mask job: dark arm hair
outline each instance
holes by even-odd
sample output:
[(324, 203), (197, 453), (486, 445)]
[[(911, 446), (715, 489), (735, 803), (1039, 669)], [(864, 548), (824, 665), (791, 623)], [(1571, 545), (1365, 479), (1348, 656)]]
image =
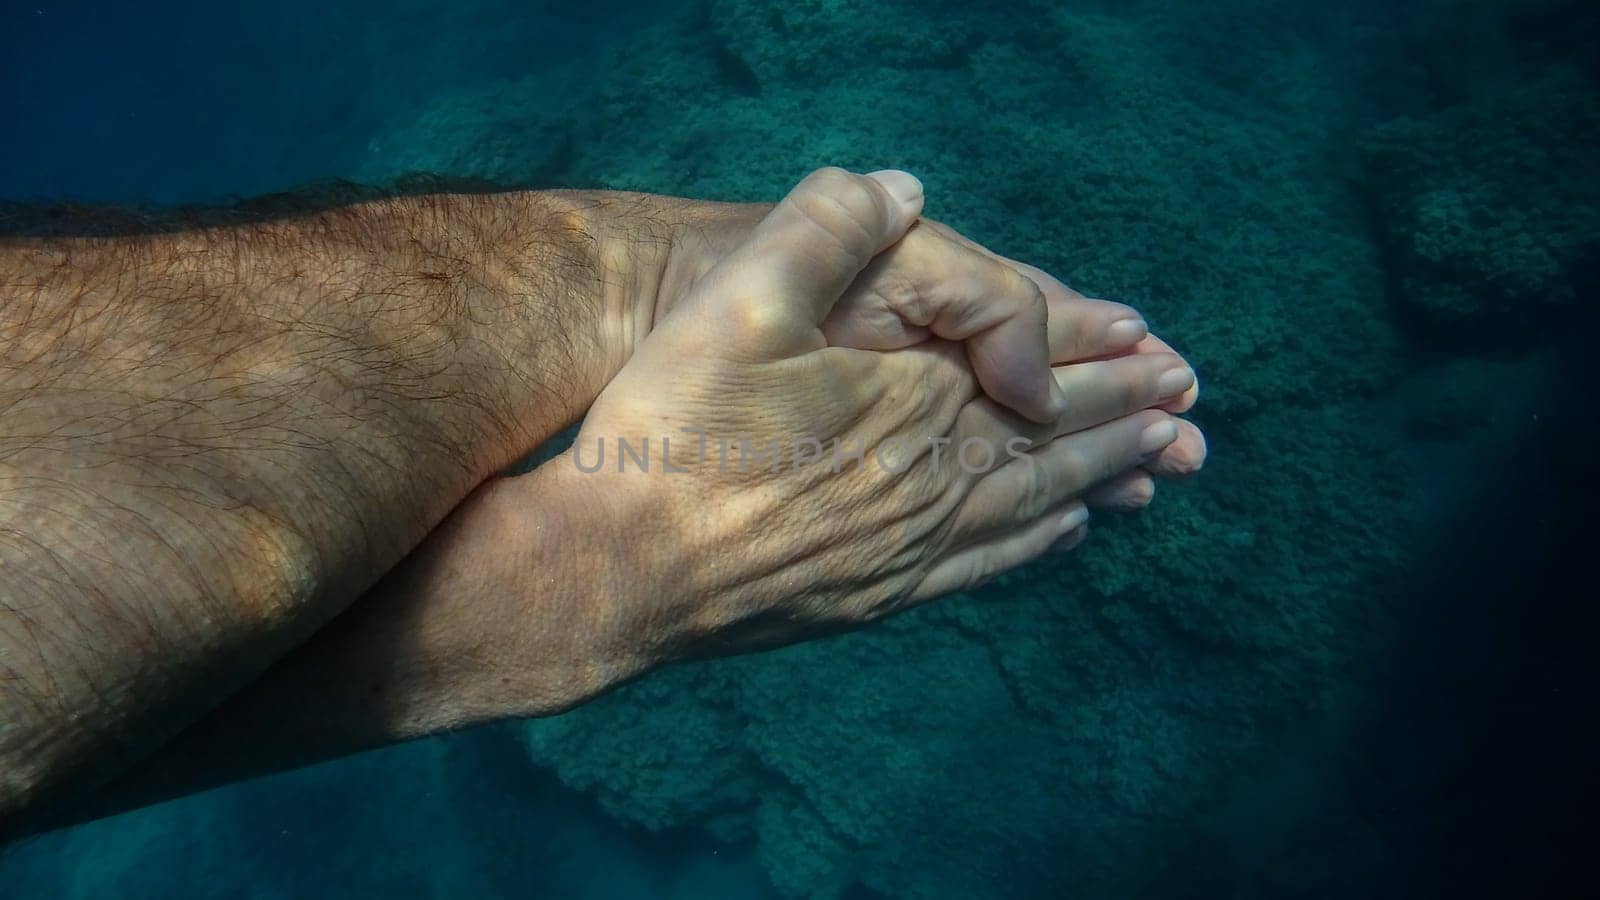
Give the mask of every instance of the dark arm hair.
[(582, 412), (604, 381), (602, 324), (627, 292), (605, 251), (605, 199), (578, 192), (343, 195), (338, 188), (210, 210), (145, 212), (9, 207), (0, 214), (0, 415), (0, 823), (102, 786), (184, 729), (321, 627), (388, 571), (480, 483)]

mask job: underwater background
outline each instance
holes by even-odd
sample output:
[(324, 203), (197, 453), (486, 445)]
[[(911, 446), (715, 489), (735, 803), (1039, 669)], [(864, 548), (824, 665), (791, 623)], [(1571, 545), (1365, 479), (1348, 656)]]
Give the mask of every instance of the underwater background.
[(0, 897), (555, 897), (563, 898), (1514, 897), (1566, 892), (1588, 878), (1582, 825), (1594, 794), (1595, 598), (1596, 291), (1600, 261), (1600, 4), (1578, 0), (935, 2), (844, 0), (548, 3), (532, 1), (3, 3), (0, 16), (0, 199), (164, 204), (218, 201), (338, 178), (381, 184), (418, 171), (535, 186), (611, 187), (723, 199), (772, 200), (817, 165), (908, 168), (926, 182), (929, 213), (993, 249), (1040, 265), (1086, 293), (1130, 302), (1196, 365), (1205, 389), (1194, 415), (1212, 441), (1208, 468), (1134, 518), (1101, 521), (1083, 548), (858, 633), (759, 656), (672, 668), (559, 718), (486, 727), (253, 781), (0, 849)]

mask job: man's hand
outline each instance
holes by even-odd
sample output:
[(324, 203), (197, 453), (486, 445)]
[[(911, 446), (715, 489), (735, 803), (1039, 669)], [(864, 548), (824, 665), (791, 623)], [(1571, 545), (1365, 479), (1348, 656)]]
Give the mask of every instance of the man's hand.
[[(1150, 333), (1140, 313), (1124, 304), (1088, 298), (1037, 267), (1000, 256), (937, 221), (921, 217), (922, 185), (906, 173), (887, 171), (868, 176), (882, 178), (918, 209), (919, 218), (901, 239), (864, 268), (820, 326), (830, 345), (867, 350), (895, 350), (933, 339), (962, 342), (976, 377), (990, 398), (1035, 421), (1049, 421), (1062, 401), (1046, 374), (1045, 362), (1056, 365), (1136, 353), (1173, 353), (1172, 347)], [(683, 301), (714, 266), (745, 241), (774, 205), (726, 203), (650, 195), (602, 192), (592, 207), (601, 234), (613, 235), (613, 258), (630, 261), (632, 273), (619, 279), (638, 286), (637, 313), (608, 330), (602, 339), (608, 364), (619, 369), (658, 321)], [(1206, 457), (1203, 435), (1191, 424), (1179, 419), (1180, 439), (1145, 467), (1125, 474), (1087, 497), (1091, 506), (1130, 511), (1148, 503), (1155, 489), (1151, 477), (1182, 478), (1198, 470)], [(1160, 408), (1179, 414), (1193, 407), (1199, 392), (1191, 377), (1190, 387)], [(815, 178), (853, 178), (839, 169), (824, 169)]]
[[(829, 320), (868, 265), (901, 239), (920, 211), (920, 196), (894, 190), (894, 181), (825, 169), (807, 178), (734, 249), (703, 274), (598, 399), (569, 454), (543, 471), (544, 502), (575, 497), (613, 523), (650, 523), (638, 539), (596, 523), (591, 534), (602, 551), (585, 570), (613, 572), (614, 598), (602, 614), (625, 621), (624, 633), (645, 636), (649, 660), (764, 647), (863, 623), (908, 605), (971, 586), (1036, 556), (1084, 521), (1081, 494), (1163, 451), (1179, 437), (1175, 420), (1151, 407), (1177, 399), (1192, 386), (1192, 374), (1175, 354), (1134, 354), (1050, 370), (1043, 346), (1036, 365), (1066, 401), (1046, 423), (1034, 423), (981, 395), (958, 346), (928, 340), (892, 354), (829, 346)], [(615, 457), (625, 443), (632, 448), (666, 447), (679, 471), (626, 472), (629, 460)], [(842, 464), (831, 455), (852, 448), (865, 455), (861, 465)], [(751, 463), (751, 452), (774, 447), (780, 458)], [(801, 445), (829, 449), (800, 465)]]

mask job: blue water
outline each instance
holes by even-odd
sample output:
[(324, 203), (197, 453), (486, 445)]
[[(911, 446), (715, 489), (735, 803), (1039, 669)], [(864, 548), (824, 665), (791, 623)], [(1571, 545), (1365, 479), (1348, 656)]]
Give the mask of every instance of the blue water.
[(1598, 13), (1589, 2), (1270, 3), (1032, 2), (580, 3), (406, 0), (395, 3), (6, 4), (0, 24), (0, 199), (150, 204), (214, 203), (341, 178), (375, 184), (420, 171), (530, 185), (600, 186), (731, 199), (772, 198), (813, 166), (907, 167), (926, 182), (930, 214), (1089, 292), (1131, 301), (1198, 366), (1213, 460), (1195, 483), (1166, 489), (1138, 519), (1104, 522), (1080, 551), (840, 640), (664, 672), (557, 720), (503, 724), (270, 777), (46, 836), (0, 851), (0, 895), (22, 897), (547, 896), (551, 898), (1531, 896), (1583, 874), (1576, 830), (1592, 795), (1593, 631), (1591, 350), (1600, 246)]
[(583, 4), (493, 2), (384, 4), (297, 2), (234, 5), (192, 1), (140, 5), (86, 3), (7, 3), (0, 68), (9, 136), (0, 147), (6, 196), (92, 199), (96, 201), (178, 203), (258, 194), (356, 174), (381, 156), (372, 144), (451, 90), (480, 88), (591, 54), (595, 46), (653, 14), (637, 5), (605, 0)]

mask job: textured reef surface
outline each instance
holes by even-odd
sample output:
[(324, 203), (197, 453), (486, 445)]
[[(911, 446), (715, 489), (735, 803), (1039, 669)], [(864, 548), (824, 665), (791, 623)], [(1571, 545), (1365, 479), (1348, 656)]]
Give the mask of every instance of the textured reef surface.
[[(221, 879), (261, 846), (230, 821), (262, 815), (251, 799), (300, 795), (355, 772), (379, 795), (386, 784), (435, 785), (413, 813), (342, 785), (324, 803), (364, 836), (329, 877), (341, 890), (505, 894), (533, 882), (570, 896), (994, 897), (1083, 896), (1371, 896), (1430, 861), (1429, 824), (1466, 814), (1434, 791), (1470, 767), (1435, 752), (1473, 729), (1469, 715), (1412, 712), (1441, 657), (1436, 602), (1470, 566), (1472, 510), (1500, 500), (1487, 473), (1530, 456), (1528, 429), (1539, 414), (1558, 419), (1559, 338), (1592, 301), (1600, 255), (1600, 90), (1586, 46), (1600, 31), (1586, 3), (1289, 4), (1244, 0), (1220, 4), (708, 0), (638, 13), (591, 49), (440, 87), (373, 129), (341, 175), (378, 183), (418, 170), (522, 184), (598, 186), (729, 199), (772, 199), (815, 164), (908, 168), (926, 181), (930, 213), (998, 251), (1037, 263), (1084, 292), (1133, 303), (1196, 364), (1206, 391), (1195, 415), (1212, 440), (1212, 463), (1195, 483), (1163, 490), (1147, 514), (1103, 523), (1081, 550), (853, 635), (764, 655), (667, 670), (560, 718), (503, 726), (285, 776), (37, 842), (0, 867), (47, 880), (75, 856), (97, 858), (74, 882), (86, 897), (138, 878), (150, 848), (182, 831), (222, 833), (203, 853)], [(552, 831), (573, 858), (632, 855), (603, 882), (550, 875)], [(250, 896), (300, 895), (290, 875), (255, 866)], [(566, 819), (548, 810), (596, 803), (610, 816)], [(1462, 647), (1489, 655), (1480, 634), (1461, 632)]]

